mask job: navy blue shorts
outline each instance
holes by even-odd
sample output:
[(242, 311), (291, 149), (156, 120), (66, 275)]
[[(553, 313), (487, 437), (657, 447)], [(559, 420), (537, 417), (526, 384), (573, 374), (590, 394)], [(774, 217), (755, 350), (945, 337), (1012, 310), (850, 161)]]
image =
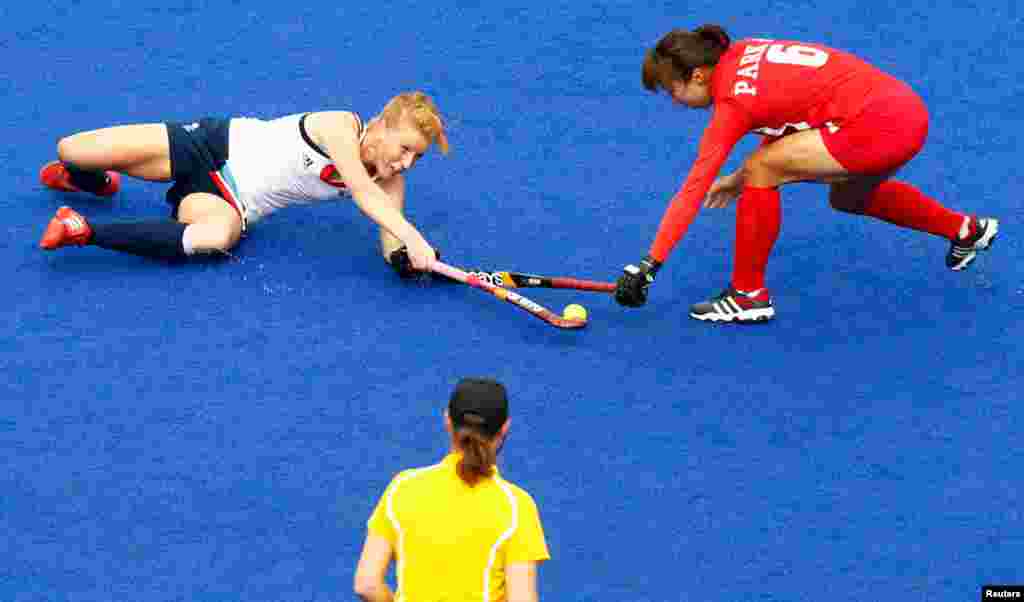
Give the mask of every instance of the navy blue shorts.
[(184, 197), (195, 192), (204, 192), (223, 197), (224, 196), (212, 178), (211, 174), (219, 171), (227, 161), (229, 149), (229, 119), (217, 118), (205, 118), (192, 122), (167, 122), (172, 178), (174, 185), (166, 192), (166, 200), (172, 209), (172, 217), (176, 219), (179, 205)]

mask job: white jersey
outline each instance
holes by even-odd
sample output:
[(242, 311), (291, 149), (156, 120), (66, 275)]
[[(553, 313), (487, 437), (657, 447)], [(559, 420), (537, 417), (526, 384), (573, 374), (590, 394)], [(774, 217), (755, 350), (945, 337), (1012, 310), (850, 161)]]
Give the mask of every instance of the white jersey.
[[(350, 197), (349, 189), (339, 182), (331, 182), (332, 178), (337, 180), (336, 169), (326, 152), (315, 144), (306, 132), (304, 123), (306, 114), (295, 114), (271, 120), (251, 118), (234, 118), (230, 120), (228, 160), (219, 173), (228, 193), (233, 194), (243, 216), (243, 225), (251, 224), (279, 209), (292, 205), (304, 205)], [(357, 115), (360, 141), (365, 135), (365, 128)]]

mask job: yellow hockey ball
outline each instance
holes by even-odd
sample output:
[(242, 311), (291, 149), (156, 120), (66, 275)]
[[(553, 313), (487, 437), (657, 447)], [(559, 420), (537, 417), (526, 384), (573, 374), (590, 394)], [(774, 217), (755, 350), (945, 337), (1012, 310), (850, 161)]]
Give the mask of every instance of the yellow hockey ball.
[(563, 318), (584, 321), (587, 319), (587, 310), (582, 305), (576, 304), (571, 304), (564, 307), (562, 314)]

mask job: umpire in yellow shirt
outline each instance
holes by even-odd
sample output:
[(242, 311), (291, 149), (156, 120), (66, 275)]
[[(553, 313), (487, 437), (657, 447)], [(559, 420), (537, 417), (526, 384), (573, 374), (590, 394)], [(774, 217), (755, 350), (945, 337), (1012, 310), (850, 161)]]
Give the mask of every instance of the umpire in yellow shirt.
[[(500, 477), (495, 460), (506, 438), (510, 424), (506, 389), (492, 379), (470, 378), (460, 380), (451, 396), (444, 424), (451, 437), (451, 451), (439, 464), (402, 471), (391, 480), (368, 522), (368, 533), (355, 575), (355, 591), (365, 602), (537, 602), (537, 563), (550, 558), (535, 502), (526, 491)], [(384, 578), (393, 558), (395, 562), (396, 592), (392, 593)]]

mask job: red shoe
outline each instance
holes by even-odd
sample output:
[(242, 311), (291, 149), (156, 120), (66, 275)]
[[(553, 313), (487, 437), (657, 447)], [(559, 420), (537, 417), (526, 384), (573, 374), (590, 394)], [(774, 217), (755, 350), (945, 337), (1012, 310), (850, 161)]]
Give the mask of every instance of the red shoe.
[(55, 216), (51, 219), (39, 243), (40, 248), (51, 250), (66, 246), (73, 245), (83, 246), (89, 243), (94, 233), (84, 217), (69, 207), (65, 206), (58, 209)]
[[(71, 183), (70, 176), (66, 167), (61, 161), (50, 161), (40, 171), (40, 180), (42, 184), (50, 188), (66, 192), (82, 192), (82, 190)], [(119, 191), (121, 176), (118, 172), (106, 170), (107, 182), (104, 188), (99, 192), (97, 196), (109, 197)]]

